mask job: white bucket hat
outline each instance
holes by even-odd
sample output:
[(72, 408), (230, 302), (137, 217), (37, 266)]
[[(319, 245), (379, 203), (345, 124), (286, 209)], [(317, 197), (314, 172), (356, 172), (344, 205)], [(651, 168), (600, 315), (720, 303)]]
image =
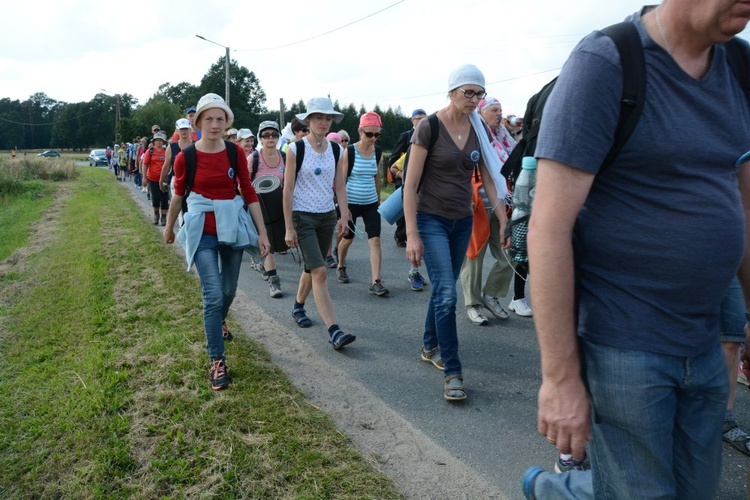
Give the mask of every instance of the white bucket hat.
[(200, 121), (200, 117), (203, 112), (209, 109), (216, 108), (224, 110), (227, 115), (227, 122), (225, 126), (228, 128), (232, 125), (234, 118), (233, 113), (222, 97), (213, 93), (208, 93), (199, 99), (194, 120), (197, 125)]
[(317, 113), (327, 115), (332, 115), (334, 122), (339, 123), (343, 119), (344, 115), (339, 112), (334, 110), (330, 99), (326, 97), (317, 97), (309, 99), (306, 106), (307, 112), (305, 113), (297, 114), (296, 118), (302, 122), (306, 122), (309, 115)]
[(242, 128), (237, 131), (237, 136), (238, 140), (243, 140), (252, 137), (254, 137), (253, 131), (247, 128)]

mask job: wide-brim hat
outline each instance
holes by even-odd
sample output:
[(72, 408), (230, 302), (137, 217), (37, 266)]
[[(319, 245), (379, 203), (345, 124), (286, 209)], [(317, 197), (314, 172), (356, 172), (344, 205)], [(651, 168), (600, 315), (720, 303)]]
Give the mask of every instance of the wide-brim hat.
[(234, 119), (234, 114), (221, 96), (213, 93), (208, 93), (200, 98), (198, 102), (194, 122), (199, 125), (200, 121), (200, 117), (203, 112), (209, 109), (216, 108), (222, 109), (227, 114), (227, 122), (224, 127), (228, 128), (231, 127)]
[(307, 122), (309, 115), (316, 113), (326, 115), (332, 115), (334, 123), (339, 123), (343, 119), (344, 115), (339, 112), (334, 110), (331, 100), (326, 97), (316, 97), (311, 99), (307, 102), (306, 109), (307, 107), (307, 112), (295, 115), (297, 119), (303, 122)]
[(152, 141), (153, 140), (160, 139), (166, 142), (167, 140), (166, 134), (164, 131), (160, 131), (153, 135)]

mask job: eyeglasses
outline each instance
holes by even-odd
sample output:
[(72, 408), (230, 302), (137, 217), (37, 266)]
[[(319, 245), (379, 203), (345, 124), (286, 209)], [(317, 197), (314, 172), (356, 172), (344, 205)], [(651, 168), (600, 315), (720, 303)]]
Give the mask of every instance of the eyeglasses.
[(278, 138), (280, 134), (276, 133), (268, 133), (260, 136), (261, 138), (265, 139), (274, 138)]
[(488, 94), (484, 91), (481, 91), (465, 90), (461, 88), (456, 89), (460, 90), (467, 99), (471, 99), (475, 97), (476, 97), (481, 100), (482, 99)]
[(377, 132), (373, 133), (374, 132), (363, 132), (366, 137), (371, 138), (376, 137), (374, 138), (379, 138), (381, 137), (381, 133)]
[(350, 142), (349, 139), (342, 139), (342, 143), (346, 143)]

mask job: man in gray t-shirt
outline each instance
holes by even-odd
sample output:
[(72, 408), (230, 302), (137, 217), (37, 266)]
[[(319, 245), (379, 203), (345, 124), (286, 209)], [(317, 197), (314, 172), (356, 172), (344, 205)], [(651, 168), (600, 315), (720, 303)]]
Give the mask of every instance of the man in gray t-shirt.
[[(718, 486), (721, 460), (721, 432), (728, 387), (727, 373), (718, 337), (719, 306), (730, 281), (742, 263), (740, 277), (746, 297), (750, 298), (750, 259), (743, 253), (747, 224), (742, 205), (750, 206), (750, 164), (734, 165), (750, 145), (750, 108), (741, 88), (726, 62), (724, 42), (745, 28), (750, 10), (738, 2), (728, 9), (724, 1), (666, 0), (656, 9), (646, 9), (630, 18), (640, 32), (646, 62), (647, 86), (644, 110), (630, 139), (612, 164), (599, 168), (612, 144), (619, 113), (622, 84), (619, 56), (612, 40), (597, 31), (583, 40), (572, 53), (546, 105), (536, 154), (539, 159), (536, 193), (529, 236), (532, 295), (542, 360), (543, 382), (539, 393), (538, 430), (562, 452), (581, 460), (588, 440), (593, 471), (562, 479), (530, 469), (525, 476), (524, 492), (551, 496), (592, 494), (597, 498), (712, 498)], [(723, 118), (696, 133), (697, 125), (718, 112)]]

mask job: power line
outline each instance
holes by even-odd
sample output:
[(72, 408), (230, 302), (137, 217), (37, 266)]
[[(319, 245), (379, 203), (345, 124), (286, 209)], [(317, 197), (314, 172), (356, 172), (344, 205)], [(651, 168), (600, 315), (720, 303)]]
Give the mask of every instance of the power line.
[(257, 52), (275, 50), (288, 47), (306, 42), (335, 32), (367, 19), (398, 5), (407, 0), (399, 0), (393, 4), (373, 13), (344, 25), (331, 30), (309, 38), (274, 47), (258, 49), (243, 49), (235, 50), (235, 52)]
[(76, 120), (82, 117), (92, 113), (98, 110), (91, 110), (77, 115), (71, 118), (63, 120), (57, 120), (53, 122), (43, 123), (29, 123), (19, 122), (11, 120), (6, 119), (0, 116), (0, 121), (25, 126), (37, 127), (38, 126), (48, 126), (71, 121)]

